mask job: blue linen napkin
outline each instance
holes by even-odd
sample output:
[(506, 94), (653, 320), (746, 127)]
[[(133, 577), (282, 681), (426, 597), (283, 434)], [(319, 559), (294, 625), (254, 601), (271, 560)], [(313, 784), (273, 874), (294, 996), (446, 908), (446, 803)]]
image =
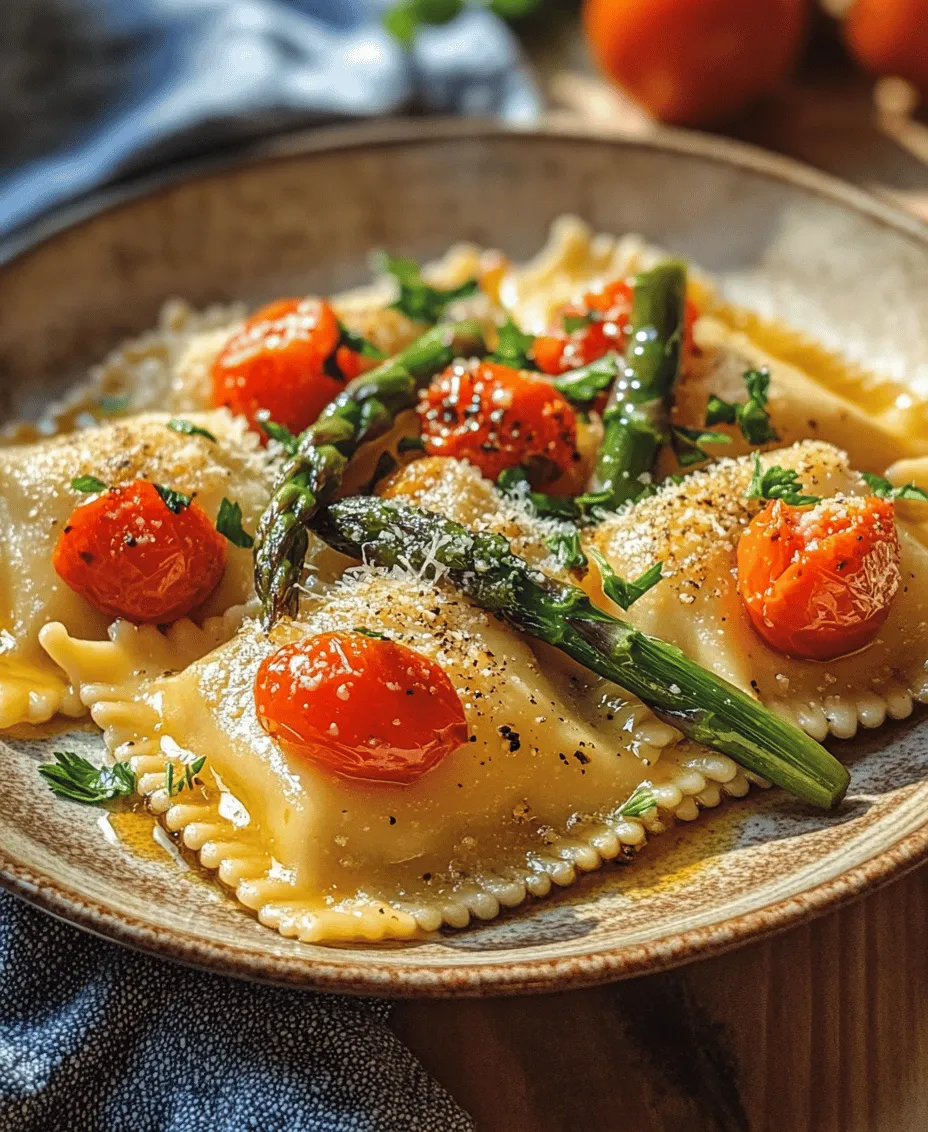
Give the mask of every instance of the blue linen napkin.
[(78, 931), (0, 891), (0, 1131), (5, 1132), (432, 1132), (471, 1132), (473, 1124), (386, 1026), (389, 1002), (278, 989), (206, 974), (135, 953)]
[(485, 9), (471, 8), (447, 25), (424, 29), (409, 54), (381, 26), (380, 16), (391, 0), (2, 0), (0, 15), (0, 236), (56, 205), (113, 179), (152, 165), (285, 128), (405, 110), (499, 116), (511, 122), (531, 123), (540, 111), (540, 98), (510, 29)]
[[(408, 55), (381, 29), (381, 0), (0, 0), (0, 236), (51, 208), (112, 180), (154, 165), (278, 129), (402, 110), (499, 116), (514, 122), (531, 122), (540, 109), (538, 94), (508, 27), (483, 10), (469, 10), (445, 27), (426, 29)], [(473, 1127), (469, 1120), (387, 1028), (388, 1003), (265, 988), (197, 972), (127, 951), (67, 927), (0, 891), (0, 1132), (275, 1132), (455, 1132)]]

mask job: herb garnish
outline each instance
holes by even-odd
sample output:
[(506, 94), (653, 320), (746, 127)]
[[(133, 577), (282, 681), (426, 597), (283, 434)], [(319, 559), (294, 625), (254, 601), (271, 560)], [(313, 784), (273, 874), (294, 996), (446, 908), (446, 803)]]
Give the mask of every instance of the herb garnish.
[(239, 503), (231, 501), (224, 497), (220, 504), (215, 525), (217, 531), (235, 546), (244, 549), (250, 549), (254, 544), (254, 539), (242, 528), (242, 511)]
[(617, 815), (624, 817), (639, 817), (650, 810), (656, 808), (657, 802), (650, 783), (641, 783), (617, 811)]
[(174, 797), (185, 789), (193, 789), (195, 776), (202, 770), (206, 760), (205, 756), (201, 756), (188, 763), (183, 764), (184, 772), (181, 778), (175, 781), (174, 774), (174, 763), (169, 761), (166, 765), (165, 772), (165, 784), (164, 788), (169, 797)]
[(709, 398), (705, 422), (706, 426), (722, 423), (737, 424), (746, 440), (753, 446), (778, 440), (779, 436), (773, 427), (767, 408), (770, 382), (769, 368), (764, 367), (758, 370), (748, 370), (743, 374), (749, 400), (742, 403), (730, 403), (714, 395)]
[(544, 518), (573, 519), (577, 514), (577, 507), (571, 498), (554, 496), (531, 490), (529, 486), (529, 478), (525, 469), (520, 466), (503, 470), (496, 481), (496, 486), (500, 493), (507, 497), (528, 502), (539, 517)]
[(93, 493), (102, 492), (108, 490), (108, 485), (93, 475), (82, 475), (71, 480), (70, 485), (72, 489), (82, 493)]
[(423, 278), (418, 264), (412, 259), (392, 256), (384, 251), (375, 256), (375, 266), (395, 277), (400, 287), (400, 297), (390, 305), (391, 309), (396, 309), (417, 322), (436, 323), (450, 302), (474, 295), (480, 287), (477, 278), (468, 280), (456, 287), (445, 289), (435, 287), (427, 283)]
[(581, 569), (587, 565), (587, 558), (581, 548), (580, 543), (579, 530), (563, 533), (557, 533), (546, 540), (545, 545), (555, 556), (560, 566), (566, 570)]
[(371, 342), (360, 334), (347, 327), (343, 322), (339, 321), (338, 325), (340, 336), (340, 343), (352, 351), (362, 356), (377, 360), (385, 359), (385, 354)]
[(599, 551), (591, 549), (591, 553), (599, 568), (601, 576), (601, 582), (604, 593), (624, 610), (626, 610), (662, 579), (662, 562), (655, 563), (635, 580), (627, 581), (618, 576)]
[(538, 369), (530, 354), (535, 339), (533, 335), (522, 332), (510, 315), (497, 329), (498, 338), (496, 350), (489, 356), (489, 360), (509, 366), (516, 369), (529, 370)]
[(553, 382), (554, 388), (575, 405), (586, 406), (593, 402), (599, 394), (608, 389), (618, 375), (621, 359), (614, 353), (608, 353), (602, 357), (579, 368), (566, 372)]
[(601, 312), (592, 310), (581, 314), (573, 313), (565, 314), (562, 319), (562, 325), (565, 333), (570, 334), (583, 330), (593, 323), (602, 320)]
[(689, 428), (681, 426), (671, 426), (671, 444), (678, 462), (683, 467), (690, 467), (712, 459), (711, 455), (703, 450), (702, 444), (713, 443), (731, 444), (731, 439), (727, 434), (720, 432)]
[(888, 480), (873, 473), (863, 472), (862, 477), (867, 483), (873, 495), (883, 499), (896, 500), (912, 500), (924, 502), (928, 502), (928, 493), (911, 482), (895, 488)]
[(127, 762), (117, 762), (111, 766), (97, 767), (81, 756), (69, 751), (54, 751), (56, 763), (39, 765), (38, 771), (55, 795), (85, 804), (95, 804), (132, 794), (136, 787), (136, 776)]
[(156, 490), (169, 510), (177, 514), (190, 505), (193, 497), (160, 484), (153, 484)]
[(211, 441), (216, 442), (216, 437), (210, 431), (188, 420), (179, 418), (173, 418), (167, 422), (166, 427), (180, 434), (203, 437)]
[(386, 634), (360, 626), (355, 626), (352, 631), (356, 633), (372, 639), (385, 640), (391, 640)]
[(759, 455), (755, 452), (752, 479), (745, 497), (753, 499), (780, 500), (794, 506), (806, 506), (819, 503), (822, 497), (800, 494), (804, 488), (795, 471), (775, 465), (764, 470), (761, 465)]
[(256, 415), (257, 422), (266, 435), (280, 444), (289, 456), (294, 455), (298, 449), (299, 437), (294, 434), (285, 426), (272, 420), (267, 410), (259, 410)]

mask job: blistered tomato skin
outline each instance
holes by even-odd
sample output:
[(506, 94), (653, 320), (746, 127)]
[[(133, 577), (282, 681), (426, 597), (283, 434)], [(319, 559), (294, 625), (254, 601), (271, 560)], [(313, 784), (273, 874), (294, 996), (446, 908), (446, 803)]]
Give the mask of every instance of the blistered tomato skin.
[(828, 660), (856, 651), (871, 642), (888, 616), (901, 583), (900, 552), (892, 502), (873, 497), (827, 499), (812, 508), (797, 508), (780, 501), (769, 502), (740, 536), (737, 552), (739, 594), (755, 630), (771, 647), (787, 655), (803, 659)]
[(326, 372), (326, 363), (336, 350), (340, 335), (337, 317), (327, 302), (311, 299), (281, 299), (257, 311), (225, 345), (212, 365), (212, 400), (215, 407), (228, 407), (233, 414), (245, 416), (255, 430), (260, 432), (257, 415), (262, 409), (275, 421), (297, 434), (314, 422), (324, 406), (337, 396), (344, 386), (345, 381)]
[(265, 731), (289, 750), (317, 766), (350, 778), (402, 785), (411, 785), (468, 740), (468, 729), (462, 706), (447, 674), (432, 660), (398, 643), (351, 632), (329, 632), (281, 647), (262, 662), (255, 679), (255, 699), (258, 718)]
[(466, 459), (494, 481), (504, 469), (525, 464), (535, 468), (540, 481), (553, 480), (568, 470), (578, 458), (576, 416), (569, 402), (545, 379), (495, 363), (456, 363), (440, 374), (420, 396), (418, 408), (426, 454)]
[(75, 508), (61, 534), (52, 557), (55, 571), (71, 588), (102, 614), (139, 623), (167, 624), (181, 618), (201, 605), (222, 579), (227, 560), (227, 544), (204, 511), (194, 502), (174, 513), (149, 481), (137, 481), (107, 491), (98, 497)]

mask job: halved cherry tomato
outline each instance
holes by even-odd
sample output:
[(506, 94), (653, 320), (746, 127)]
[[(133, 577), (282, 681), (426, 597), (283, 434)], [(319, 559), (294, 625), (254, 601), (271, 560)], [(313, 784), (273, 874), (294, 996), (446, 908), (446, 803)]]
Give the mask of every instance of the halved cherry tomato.
[(504, 469), (520, 465), (530, 465), (540, 481), (557, 479), (578, 459), (576, 416), (570, 404), (548, 381), (497, 363), (460, 363), (455, 363), (437, 377), (421, 395), (418, 407), (425, 450), (429, 456), (449, 456), (467, 460), (494, 481)]
[(101, 613), (139, 623), (165, 624), (175, 621), (202, 604), (222, 578), (228, 555), (226, 540), (217, 531), (206, 513), (194, 502), (175, 511), (170, 509), (153, 484), (140, 480), (108, 490), (96, 498), (75, 508), (62, 532), (53, 554), (53, 565), (60, 578)]
[[(633, 285), (625, 280), (618, 280), (607, 285), (600, 291), (587, 292), (580, 303), (570, 304), (564, 308), (557, 326), (553, 327), (548, 334), (536, 337), (531, 354), (540, 370), (551, 375), (558, 375), (596, 360), (612, 349), (624, 354), (633, 299)], [(699, 313), (695, 304), (688, 299), (685, 306), (684, 350), (692, 349), (692, 330)], [(586, 324), (572, 331), (564, 330), (564, 320), (589, 318)]]
[(398, 643), (353, 632), (326, 632), (280, 648), (261, 663), (255, 679), (256, 710), (263, 729), (275, 739), (317, 765), (348, 777), (398, 784), (412, 784), (468, 740), (468, 729), (462, 705), (447, 674), (434, 661)]
[(264, 409), (273, 420), (297, 434), (315, 421), (323, 407), (341, 391), (345, 381), (326, 372), (325, 364), (336, 349), (340, 334), (337, 317), (328, 302), (311, 299), (282, 299), (269, 304), (257, 312), (230, 338), (213, 363), (211, 374), (213, 405), (228, 407), (233, 413), (245, 416), (256, 431), (260, 431), (255, 414)]
[(351, 350), (348, 346), (341, 345), (336, 348), (334, 358), (336, 367), (347, 382), (351, 380), (381, 364), (376, 358), (366, 356), (356, 351)]
[(812, 508), (797, 508), (780, 501), (769, 502), (742, 534), (737, 549), (739, 593), (756, 632), (772, 647), (788, 655), (806, 659), (825, 660), (850, 653), (870, 642), (886, 619), (901, 582), (899, 545), (892, 502), (875, 497), (826, 499)]

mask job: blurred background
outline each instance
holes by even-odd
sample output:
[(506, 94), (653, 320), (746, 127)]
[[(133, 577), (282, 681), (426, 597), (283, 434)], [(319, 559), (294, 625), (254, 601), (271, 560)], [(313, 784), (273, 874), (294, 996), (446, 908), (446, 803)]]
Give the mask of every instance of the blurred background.
[(0, 235), (102, 184), (280, 131), (384, 115), (454, 114), (498, 117), (517, 125), (582, 120), (608, 130), (646, 134), (665, 122), (725, 134), (790, 154), (869, 188), (928, 218), (928, 0), (501, 0), (3, 0), (0, 4)]

